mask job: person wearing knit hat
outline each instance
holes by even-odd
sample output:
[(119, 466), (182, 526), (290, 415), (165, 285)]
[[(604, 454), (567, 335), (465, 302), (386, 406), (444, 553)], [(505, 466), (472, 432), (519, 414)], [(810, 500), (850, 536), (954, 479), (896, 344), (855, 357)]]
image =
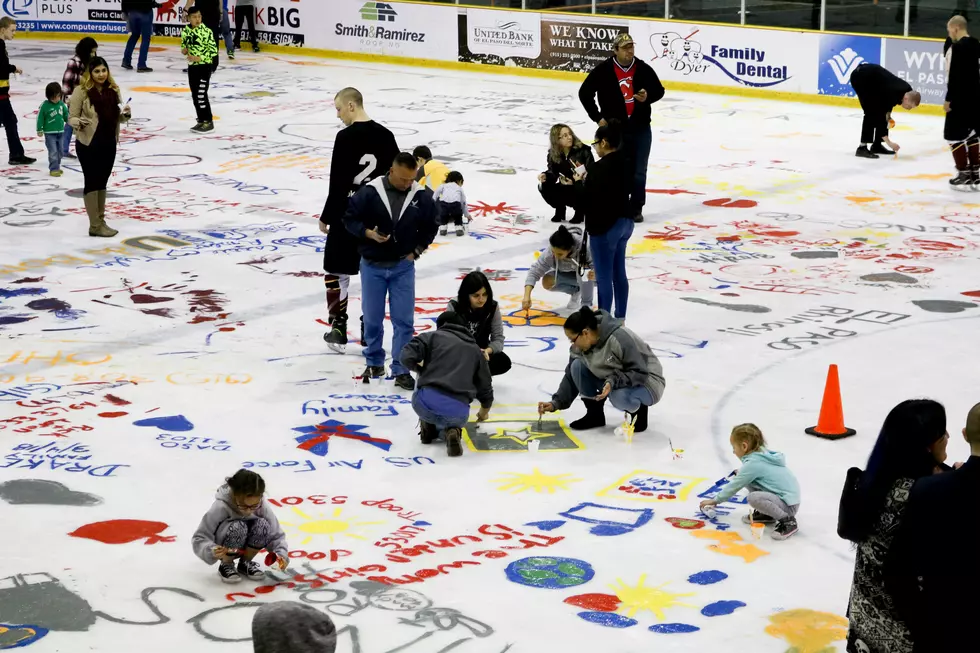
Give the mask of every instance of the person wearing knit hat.
[(282, 601), (263, 605), (255, 612), (252, 622), (253, 653), (334, 653), (337, 645), (337, 631), (331, 617), (312, 606), (292, 601)]

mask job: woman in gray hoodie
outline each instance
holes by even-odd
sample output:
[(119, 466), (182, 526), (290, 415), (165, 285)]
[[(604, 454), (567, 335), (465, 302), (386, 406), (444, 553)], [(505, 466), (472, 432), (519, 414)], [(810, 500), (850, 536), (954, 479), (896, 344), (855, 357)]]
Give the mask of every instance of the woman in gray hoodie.
[(572, 429), (584, 430), (605, 426), (604, 405), (608, 397), (614, 407), (627, 413), (626, 420), (633, 428), (634, 432), (643, 432), (647, 429), (648, 407), (659, 402), (666, 387), (661, 362), (643, 340), (604, 310), (595, 313), (587, 306), (565, 319), (564, 332), (571, 343), (569, 362), (559, 388), (550, 401), (538, 403), (538, 413), (542, 414), (568, 408), (577, 396), (581, 395), (587, 411), (585, 416), (569, 424)]
[[(265, 549), (276, 556), (280, 569), (285, 570), (288, 565), (288, 549), (285, 536), (274, 513), (264, 501), (265, 483), (261, 476), (249, 470), (240, 469), (217, 490), (214, 503), (202, 520), (192, 539), (192, 545), (196, 555), (209, 565), (219, 562), (219, 575), (224, 583), (240, 583), (243, 574), (252, 580), (263, 580), (264, 572), (254, 560), (260, 550)], [(236, 570), (235, 559), (240, 559)]]
[(282, 601), (263, 605), (255, 613), (252, 623), (253, 653), (334, 653), (336, 649), (337, 632), (334, 624), (329, 616), (312, 606), (290, 601)]

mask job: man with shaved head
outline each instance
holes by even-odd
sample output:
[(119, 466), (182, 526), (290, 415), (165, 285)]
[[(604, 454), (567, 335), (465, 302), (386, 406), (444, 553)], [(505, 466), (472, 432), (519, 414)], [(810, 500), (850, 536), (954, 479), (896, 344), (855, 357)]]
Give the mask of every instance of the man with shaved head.
[(914, 653), (955, 653), (980, 650), (973, 626), (975, 595), (980, 583), (980, 523), (973, 515), (980, 500), (980, 402), (969, 410), (963, 435), (971, 450), (970, 459), (955, 470), (920, 479), (913, 487), (885, 565), (885, 583), (897, 609), (908, 625), (913, 639)]

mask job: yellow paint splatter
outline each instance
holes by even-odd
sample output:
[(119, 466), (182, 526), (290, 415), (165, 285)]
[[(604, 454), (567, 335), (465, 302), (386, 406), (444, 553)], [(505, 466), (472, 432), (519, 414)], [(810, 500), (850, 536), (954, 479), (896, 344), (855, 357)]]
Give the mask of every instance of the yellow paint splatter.
[(845, 196), (845, 199), (853, 203), (857, 204), (861, 204), (871, 202), (881, 201), (884, 199), (880, 197), (873, 197), (851, 196)]
[(700, 530), (689, 533), (699, 539), (715, 540), (717, 544), (709, 545), (708, 549), (726, 555), (742, 558), (745, 562), (750, 563), (769, 553), (752, 544), (743, 543), (744, 541), (740, 534), (730, 531)]
[(512, 315), (505, 315), (501, 318), (503, 322), (512, 326), (563, 326), (565, 319), (556, 313), (549, 311), (544, 311), (530, 308), (528, 312), (520, 311)]
[(889, 178), (919, 180), (937, 180), (947, 178), (951, 175), (947, 173), (936, 173), (932, 174), (928, 173), (921, 173), (921, 174), (901, 176), (888, 176)]
[(671, 241), (666, 241), (662, 239), (652, 239), (644, 238), (631, 245), (629, 253), (632, 256), (648, 254), (673, 253), (678, 251), (668, 243)]
[(680, 598), (694, 596), (694, 593), (678, 594), (669, 593), (663, 589), (668, 583), (655, 587), (645, 587), (646, 575), (642, 575), (635, 586), (630, 586), (617, 578), (617, 584), (608, 586), (620, 600), (621, 604), (618, 610), (628, 617), (632, 617), (641, 610), (649, 610), (660, 620), (664, 620), (666, 616), (664, 610), (674, 607), (696, 607), (676, 600)]
[(540, 493), (554, 493), (558, 490), (568, 490), (571, 484), (583, 481), (578, 478), (569, 478), (571, 474), (548, 475), (535, 468), (531, 474), (506, 473), (500, 478), (490, 480), (498, 485), (498, 490), (503, 491), (513, 490), (512, 494), (516, 494), (531, 490)]
[(830, 653), (836, 649), (830, 645), (834, 642), (843, 640), (847, 637), (848, 619), (834, 614), (806, 609), (794, 609), (777, 613), (769, 617), (770, 623), (765, 629), (765, 633), (788, 642), (793, 653)]

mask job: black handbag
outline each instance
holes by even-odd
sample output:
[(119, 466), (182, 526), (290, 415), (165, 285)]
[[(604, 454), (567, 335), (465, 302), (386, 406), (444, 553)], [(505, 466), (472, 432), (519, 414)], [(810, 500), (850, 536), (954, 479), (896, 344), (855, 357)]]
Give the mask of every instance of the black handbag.
[(867, 535), (868, 521), (864, 504), (864, 499), (861, 495), (860, 486), (863, 474), (863, 470), (853, 467), (848, 469), (839, 505), (837, 532), (841, 538), (857, 543), (863, 541)]

